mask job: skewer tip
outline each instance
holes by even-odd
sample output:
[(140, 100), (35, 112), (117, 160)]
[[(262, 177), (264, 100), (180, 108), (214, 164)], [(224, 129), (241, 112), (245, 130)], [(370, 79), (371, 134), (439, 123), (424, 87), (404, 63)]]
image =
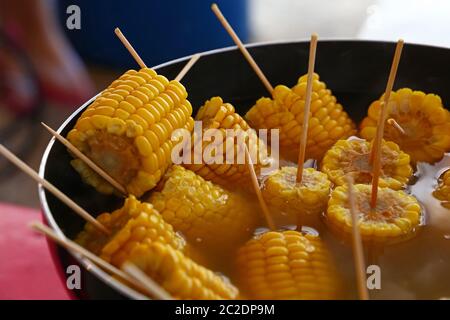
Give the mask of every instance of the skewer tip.
[(216, 3), (212, 3), (211, 6), (211, 8), (213, 11), (218, 9), (218, 5)]

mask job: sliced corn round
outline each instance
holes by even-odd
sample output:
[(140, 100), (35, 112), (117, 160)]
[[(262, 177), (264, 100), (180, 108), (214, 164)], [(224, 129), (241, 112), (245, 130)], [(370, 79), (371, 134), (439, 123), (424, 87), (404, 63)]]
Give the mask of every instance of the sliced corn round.
[[(413, 197), (401, 190), (397, 191), (387, 188), (379, 188), (376, 208), (372, 209), (370, 205), (371, 197), (371, 185), (361, 184), (354, 184), (355, 198), (355, 205), (358, 217), (358, 225), (362, 240), (368, 243), (389, 244), (405, 240), (413, 237), (421, 224), (422, 216), (421, 208), (417, 200)], [(328, 205), (326, 216), (326, 222), (332, 231), (344, 239), (351, 239), (352, 235), (352, 221), (348, 199), (347, 186), (339, 186), (332, 193)]]
[[(388, 125), (385, 126), (384, 139), (393, 141), (398, 144), (403, 151), (410, 155), (413, 162), (426, 162), (433, 163), (441, 159), (446, 151), (450, 151), (450, 115), (449, 111), (445, 109), (439, 96), (432, 94), (426, 94), (420, 91), (414, 91), (408, 88), (404, 88), (392, 93), (390, 98), (389, 111), (389, 117), (395, 119), (399, 125), (403, 128), (406, 134), (403, 134), (393, 127)], [(369, 141), (375, 137), (378, 119), (380, 114), (383, 96), (378, 100), (373, 102), (370, 106), (368, 112), (368, 116), (361, 122), (360, 135)]]
[(271, 231), (258, 236), (250, 240), (237, 251), (237, 270), (240, 287), (250, 299), (311, 299), (315, 300), (334, 299), (338, 297), (340, 286), (334, 263), (326, 247), (319, 236), (311, 235), (304, 235), (296, 231), (287, 231), (279, 232)]
[(450, 209), (450, 170), (447, 170), (447, 171), (443, 173), (439, 179), (438, 185), (433, 193), (434, 197), (441, 201), (442, 205), (447, 208)]
[[(184, 128), (192, 131), (193, 123), (191, 116), (192, 108), (187, 98), (187, 93), (184, 87), (177, 81), (169, 81), (151, 69), (145, 68), (138, 71), (130, 70), (112, 83), (81, 115), (74, 127), (68, 134), (67, 138), (76, 147), (102, 168), (117, 181), (126, 188), (129, 193), (138, 197), (155, 186), (172, 161), (171, 153), (174, 143), (171, 139), (171, 135), (174, 130)], [(93, 171), (82, 160), (74, 159), (71, 164), (80, 174), (85, 182), (93, 186), (100, 192), (108, 194), (114, 191), (113, 187)]]
[[(275, 87), (272, 99), (266, 98), (259, 99), (256, 103), (247, 113), (245, 117), (251, 126), (257, 129), (263, 128), (280, 130), (280, 150), (283, 156), (292, 161), (296, 161), (298, 156), (301, 132), (303, 124), (303, 113), (306, 95), (306, 75), (300, 77), (297, 84), (291, 89), (282, 85)], [(313, 91), (311, 99), (311, 114), (309, 119), (308, 136), (306, 154), (308, 158), (321, 159), (326, 151), (339, 139), (344, 139), (356, 133), (355, 126), (353, 122), (326, 86), (324, 82), (319, 81), (319, 76), (314, 74)]]
[(312, 168), (307, 168), (303, 169), (303, 176), (301, 184), (296, 183), (297, 167), (282, 167), (270, 175), (264, 180), (262, 188), (262, 193), (265, 200), (272, 209), (272, 212), (278, 212), (297, 217), (299, 222), (303, 225), (317, 227), (320, 222), (320, 216), (326, 209), (331, 187), (331, 183), (325, 174)]
[(165, 221), (173, 225), (174, 229), (182, 233), (188, 241), (197, 246), (210, 248), (215, 250), (239, 244), (247, 240), (258, 223), (259, 218), (257, 204), (238, 193), (228, 191), (217, 185), (205, 180), (197, 174), (178, 165), (174, 165), (167, 172), (162, 182), (162, 189), (152, 193), (149, 200), (162, 215)]
[[(372, 166), (370, 163), (370, 156), (372, 147), (372, 143), (359, 139), (353, 139), (349, 140), (339, 140), (331, 149), (326, 152), (321, 164), (321, 171), (327, 174), (329, 178), (336, 186), (346, 185), (346, 175), (350, 174), (353, 178), (355, 183), (360, 184), (368, 184), (372, 182)], [(388, 187), (395, 190), (404, 189), (406, 185), (413, 173), (410, 163), (410, 156), (399, 149), (398, 145), (390, 141), (383, 141), (381, 155), (381, 173), (379, 183), (379, 187)]]

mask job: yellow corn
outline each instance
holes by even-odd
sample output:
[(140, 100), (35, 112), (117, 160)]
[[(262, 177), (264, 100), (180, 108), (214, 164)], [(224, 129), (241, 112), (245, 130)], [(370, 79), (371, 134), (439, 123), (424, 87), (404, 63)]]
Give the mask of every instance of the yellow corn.
[[(346, 185), (346, 175), (350, 174), (356, 183), (363, 184), (369, 184), (372, 180), (372, 166), (369, 162), (372, 145), (372, 143), (364, 140), (355, 139), (349, 140), (339, 140), (331, 149), (327, 151), (322, 161), (321, 169), (336, 186)], [(383, 141), (381, 155), (381, 173), (379, 183), (379, 187), (388, 187), (395, 190), (404, 189), (413, 172), (410, 162), (410, 156), (400, 150), (398, 145), (390, 141)]]
[[(242, 185), (249, 185), (251, 181), (249, 175), (248, 168), (242, 160), (245, 160), (244, 150), (240, 145), (239, 138), (227, 137), (226, 129), (232, 129), (235, 135), (239, 134), (243, 137), (247, 137), (249, 144), (256, 145), (258, 151), (254, 154), (258, 157), (253, 160), (256, 172), (259, 173), (260, 168), (269, 161), (266, 147), (263, 141), (258, 138), (255, 131), (251, 129), (244, 119), (240, 115), (236, 113), (234, 107), (229, 103), (224, 103), (221, 97), (213, 97), (204, 104), (199, 110), (196, 116), (196, 121), (202, 121), (203, 134), (207, 129), (218, 129), (221, 133), (221, 141), (219, 150), (223, 150), (222, 156), (216, 158), (221, 158), (222, 164), (216, 163), (207, 164), (203, 156), (201, 164), (186, 164), (185, 167), (193, 171), (205, 179), (224, 186), (236, 188)], [(203, 155), (205, 155), (208, 147), (213, 143), (217, 143), (217, 141), (199, 141), (202, 145)], [(231, 163), (227, 163), (227, 150), (233, 148), (234, 156)], [(241, 154), (241, 162), (238, 161), (238, 154)]]
[(339, 291), (339, 283), (335, 267), (326, 247), (320, 238), (314, 235), (304, 235), (296, 231), (289, 231), (277, 232), (271, 231), (252, 239), (239, 249), (237, 256), (238, 277), (241, 289), (252, 299), (337, 299)]
[(448, 170), (443, 174), (442, 174), (439, 180), (439, 183), (436, 189), (433, 193), (434, 196), (439, 200), (441, 200), (442, 205), (447, 208), (450, 209), (450, 170)]
[[(444, 153), (450, 150), (450, 112), (443, 107), (440, 97), (434, 94), (426, 94), (420, 91), (414, 91), (408, 88), (404, 88), (391, 93), (389, 108), (389, 117), (394, 118), (404, 130), (406, 134), (403, 134), (393, 127), (389, 125), (385, 125), (384, 139), (393, 141), (398, 144), (400, 148), (410, 156), (413, 162), (426, 162), (433, 163), (439, 160), (443, 157)], [(377, 125), (383, 99), (383, 95), (379, 100), (373, 102), (370, 106), (368, 112), (368, 116), (361, 122), (360, 135), (369, 141), (375, 137)]]
[(148, 203), (142, 203), (133, 196), (129, 196), (125, 201), (123, 207), (111, 213), (102, 213), (96, 219), (111, 231), (111, 235), (106, 235), (89, 223), (86, 224), (84, 230), (80, 232), (75, 241), (95, 254), (100, 255), (108, 261), (120, 259), (123, 254), (121, 251), (130, 249), (137, 241), (147, 242), (158, 241), (167, 243), (178, 249), (183, 249), (185, 245), (185, 240), (175, 233), (171, 225), (165, 222), (160, 214)]
[[(421, 208), (417, 200), (403, 191), (397, 191), (387, 188), (379, 188), (376, 208), (371, 209), (370, 205), (371, 197), (371, 185), (361, 184), (354, 185), (355, 195), (355, 205), (358, 215), (358, 226), (363, 241), (370, 243), (379, 243), (388, 244), (397, 242), (408, 239), (414, 236), (421, 222)], [(350, 239), (352, 235), (352, 220), (348, 200), (347, 186), (339, 186), (332, 192), (326, 215), (326, 221), (332, 231), (346, 239)]]
[(263, 183), (262, 194), (269, 206), (273, 208), (272, 212), (278, 212), (297, 217), (298, 222), (304, 225), (316, 227), (320, 224), (320, 215), (325, 211), (330, 193), (331, 183), (325, 174), (312, 168), (305, 168), (303, 171), (303, 177), (301, 185), (296, 182), (297, 167), (282, 167), (270, 175)]
[[(263, 128), (280, 130), (280, 150), (284, 158), (293, 161), (297, 160), (304, 115), (303, 114), (306, 92), (306, 83), (307, 75), (300, 77), (297, 84), (291, 89), (282, 85), (275, 87), (272, 98), (260, 98), (245, 116), (251, 126), (257, 129)], [(324, 82), (319, 81), (319, 76), (314, 74), (313, 89), (311, 101), (311, 113), (309, 121), (307, 146), (306, 147), (306, 154), (308, 158), (321, 159), (326, 151), (338, 140), (346, 138), (356, 133), (355, 126), (353, 122), (326, 86)]]
[(149, 200), (162, 215), (165, 221), (173, 225), (174, 229), (180, 232), (193, 244), (203, 247), (207, 247), (215, 250), (234, 245), (247, 240), (250, 236), (258, 221), (258, 207), (251, 201), (240, 194), (228, 191), (217, 185), (205, 180), (193, 172), (175, 164), (167, 172), (163, 180), (162, 190), (152, 193)]
[[(117, 181), (125, 187), (129, 193), (138, 197), (155, 186), (171, 163), (171, 152), (176, 141), (171, 141), (171, 135), (174, 130), (182, 128), (193, 130), (192, 107), (187, 99), (187, 93), (184, 87), (177, 81), (169, 81), (151, 69), (144, 68), (139, 71), (130, 70), (116, 80), (84, 111), (67, 137), (70, 142), (100, 166)], [(102, 193), (113, 193), (113, 187), (95, 173), (79, 159), (74, 159), (71, 164), (80, 173), (84, 181), (93, 186)]]
[(238, 289), (231, 284), (227, 279), (200, 265), (188, 258), (180, 251), (175, 249), (169, 245), (158, 242), (150, 242), (148, 243), (140, 243), (132, 248), (127, 258), (157, 282), (169, 293), (175, 298), (180, 299), (196, 299), (209, 300), (236, 299), (239, 293)]

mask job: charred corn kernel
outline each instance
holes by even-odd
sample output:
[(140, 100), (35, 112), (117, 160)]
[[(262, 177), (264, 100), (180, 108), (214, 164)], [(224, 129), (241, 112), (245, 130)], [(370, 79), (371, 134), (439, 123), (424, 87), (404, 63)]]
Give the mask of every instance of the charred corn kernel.
[[(274, 90), (272, 99), (266, 98), (259, 99), (256, 103), (247, 113), (245, 117), (251, 126), (257, 129), (263, 128), (280, 130), (280, 150), (283, 157), (293, 161), (297, 160), (300, 141), (300, 134), (303, 123), (303, 113), (306, 94), (306, 75), (300, 77), (297, 84), (292, 89), (282, 85), (278, 85)], [(319, 81), (319, 76), (315, 73), (314, 78), (311, 105), (311, 113), (309, 121), (307, 146), (306, 151), (307, 158), (321, 159), (326, 151), (339, 139), (344, 139), (356, 133), (355, 126), (353, 122), (333, 95), (323, 82)]]
[(447, 170), (440, 178), (438, 182), (438, 185), (433, 193), (434, 197), (441, 201), (442, 205), (447, 208), (450, 209), (450, 170)]
[(320, 222), (320, 215), (325, 211), (330, 193), (331, 183), (325, 174), (312, 168), (304, 168), (302, 182), (301, 184), (296, 183), (297, 167), (283, 167), (274, 172), (265, 179), (263, 183), (262, 194), (269, 206), (274, 209), (271, 211), (287, 214), (298, 218), (299, 222), (303, 225), (313, 226), (317, 227)]
[[(449, 111), (445, 109), (439, 96), (432, 94), (426, 94), (420, 91), (414, 91), (408, 88), (404, 88), (391, 93), (391, 100), (389, 106), (389, 117), (395, 119), (399, 125), (403, 128), (406, 134), (399, 133), (397, 129), (389, 125), (385, 125), (384, 139), (393, 141), (398, 144), (400, 148), (410, 156), (413, 162), (426, 162), (433, 163), (439, 160), (443, 157), (444, 153), (450, 151), (450, 115)], [(383, 95), (379, 100), (373, 102), (370, 106), (368, 112), (368, 116), (361, 122), (360, 135), (365, 139), (370, 140), (374, 138), (376, 134), (376, 129), (383, 99)]]
[[(100, 166), (117, 181), (126, 188), (129, 193), (138, 196), (154, 187), (171, 163), (171, 154), (174, 143), (170, 140), (173, 132), (181, 127), (192, 131), (192, 107), (186, 99), (187, 93), (184, 87), (177, 81), (169, 81), (164, 77), (156, 74), (153, 70), (144, 68), (139, 71), (131, 70), (127, 72), (109, 86), (83, 113), (67, 137), (69, 141)], [(108, 194), (114, 191), (112, 186), (95, 173), (81, 161), (75, 158), (71, 164), (81, 175), (84, 181), (93, 186), (100, 192)]]
[(190, 299), (213, 300), (234, 299), (238, 298), (239, 290), (234, 286), (224, 277), (206, 268), (187, 257), (179, 250), (177, 250), (170, 246), (159, 242), (150, 242), (146, 243), (140, 243), (132, 247), (126, 258), (133, 263), (158, 283), (169, 293), (175, 298), (180, 299)]
[(339, 283), (335, 267), (327, 248), (318, 236), (300, 233), (296, 231), (287, 231), (279, 232), (271, 231), (253, 238), (237, 251), (237, 266), (240, 289), (252, 299), (337, 299), (339, 291)]
[[(403, 191), (397, 191), (387, 188), (379, 188), (376, 208), (372, 209), (370, 205), (371, 195), (371, 185), (361, 184), (354, 185), (355, 195), (355, 205), (358, 216), (358, 224), (363, 242), (388, 244), (397, 242), (408, 239), (415, 235), (415, 232), (421, 224), (422, 215), (421, 208), (417, 200)], [(339, 186), (332, 192), (326, 215), (326, 222), (332, 231), (346, 239), (351, 239), (352, 233), (352, 220), (348, 202), (347, 186)]]
[(78, 235), (75, 241), (97, 255), (102, 254), (109, 259), (112, 254), (112, 246), (117, 251), (128, 243), (130, 239), (135, 240), (155, 241), (157, 240), (165, 242), (174, 247), (180, 249), (184, 248), (184, 240), (174, 232), (172, 226), (164, 222), (160, 214), (148, 203), (142, 203), (133, 196), (129, 196), (125, 201), (122, 207), (110, 213), (102, 213), (96, 219), (108, 229), (112, 232), (108, 236), (101, 232), (91, 224), (87, 223), (84, 228)]
[[(355, 183), (362, 184), (369, 184), (372, 180), (372, 166), (369, 161), (372, 147), (372, 143), (359, 139), (353, 139), (349, 140), (339, 140), (331, 149), (327, 151), (322, 161), (321, 167), (321, 171), (327, 174), (329, 179), (337, 186), (345, 185), (346, 181), (345, 176), (349, 174), (353, 177)], [(383, 141), (381, 155), (381, 173), (379, 183), (379, 187), (387, 187), (396, 190), (404, 189), (413, 172), (410, 162), (410, 156), (400, 150), (398, 145), (390, 141)]]
[[(235, 112), (234, 108), (231, 104), (223, 102), (222, 98), (218, 97), (213, 97), (204, 104), (199, 110), (196, 116), (196, 120), (202, 121), (203, 137), (208, 134), (209, 129), (219, 129), (213, 133), (214, 138), (209, 141), (196, 141), (197, 137), (194, 136), (194, 144), (198, 143), (202, 143), (202, 148), (194, 148), (192, 154), (198, 150), (201, 154), (194, 155), (203, 160), (201, 164), (185, 164), (186, 167), (206, 179), (218, 184), (235, 188), (240, 185), (248, 185), (251, 181), (249, 175), (248, 169), (245, 163), (245, 155), (242, 145), (248, 141), (249, 148), (256, 171), (259, 173), (261, 168), (269, 164), (270, 160), (267, 154), (266, 146), (263, 141), (258, 138), (255, 131), (251, 129), (245, 120)], [(227, 159), (233, 151), (233, 158)], [(220, 144), (215, 140), (219, 138)], [(227, 132), (226, 129), (234, 129)], [(217, 144), (217, 150), (213, 147)], [(256, 146), (256, 150), (252, 149)]]
[(174, 229), (182, 233), (188, 241), (199, 246), (215, 249), (233, 245), (247, 240), (258, 221), (258, 215), (257, 206), (240, 194), (230, 192), (217, 185), (205, 180), (200, 176), (189, 170), (174, 164), (167, 172), (162, 181), (162, 189), (152, 193), (149, 200), (162, 215), (165, 221), (173, 225)]

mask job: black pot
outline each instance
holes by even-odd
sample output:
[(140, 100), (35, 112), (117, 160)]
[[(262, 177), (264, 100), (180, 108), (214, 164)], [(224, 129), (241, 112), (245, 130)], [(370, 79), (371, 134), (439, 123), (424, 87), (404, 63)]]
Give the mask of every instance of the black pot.
[[(355, 121), (359, 121), (365, 116), (369, 104), (380, 96), (384, 91), (395, 47), (395, 43), (364, 41), (320, 41), (317, 48), (316, 71)], [(186, 87), (195, 112), (210, 97), (218, 95), (228, 102), (233, 104), (241, 115), (245, 113), (259, 97), (269, 95), (241, 54), (235, 47), (206, 52), (182, 81)], [(440, 95), (444, 102), (450, 101), (450, 73), (447, 68), (450, 61), (450, 49), (410, 44), (405, 44), (394, 88), (406, 87)], [(40, 174), (93, 215), (113, 210), (121, 206), (122, 200), (116, 197), (103, 195), (81, 181), (80, 177), (70, 165), (71, 156), (63, 146), (52, 139), (45, 150), (40, 167)], [(249, 50), (273, 85), (282, 84), (292, 86), (307, 70), (309, 42), (278, 42), (248, 46)], [(124, 286), (91, 263), (59, 247), (50, 244), (51, 251), (64, 279), (66, 267), (73, 264), (79, 265), (82, 271), (82, 289), (72, 291), (79, 298), (93, 299), (140, 298), (138, 293)], [(48, 192), (39, 186), (39, 194), (44, 216), (48, 224), (59, 234), (72, 238), (83, 228), (84, 221)], [(186, 57), (157, 66), (158, 72), (170, 79), (174, 78), (190, 57)], [(78, 109), (61, 125), (58, 132), (65, 136), (74, 125), (81, 112), (93, 101), (95, 96)]]

